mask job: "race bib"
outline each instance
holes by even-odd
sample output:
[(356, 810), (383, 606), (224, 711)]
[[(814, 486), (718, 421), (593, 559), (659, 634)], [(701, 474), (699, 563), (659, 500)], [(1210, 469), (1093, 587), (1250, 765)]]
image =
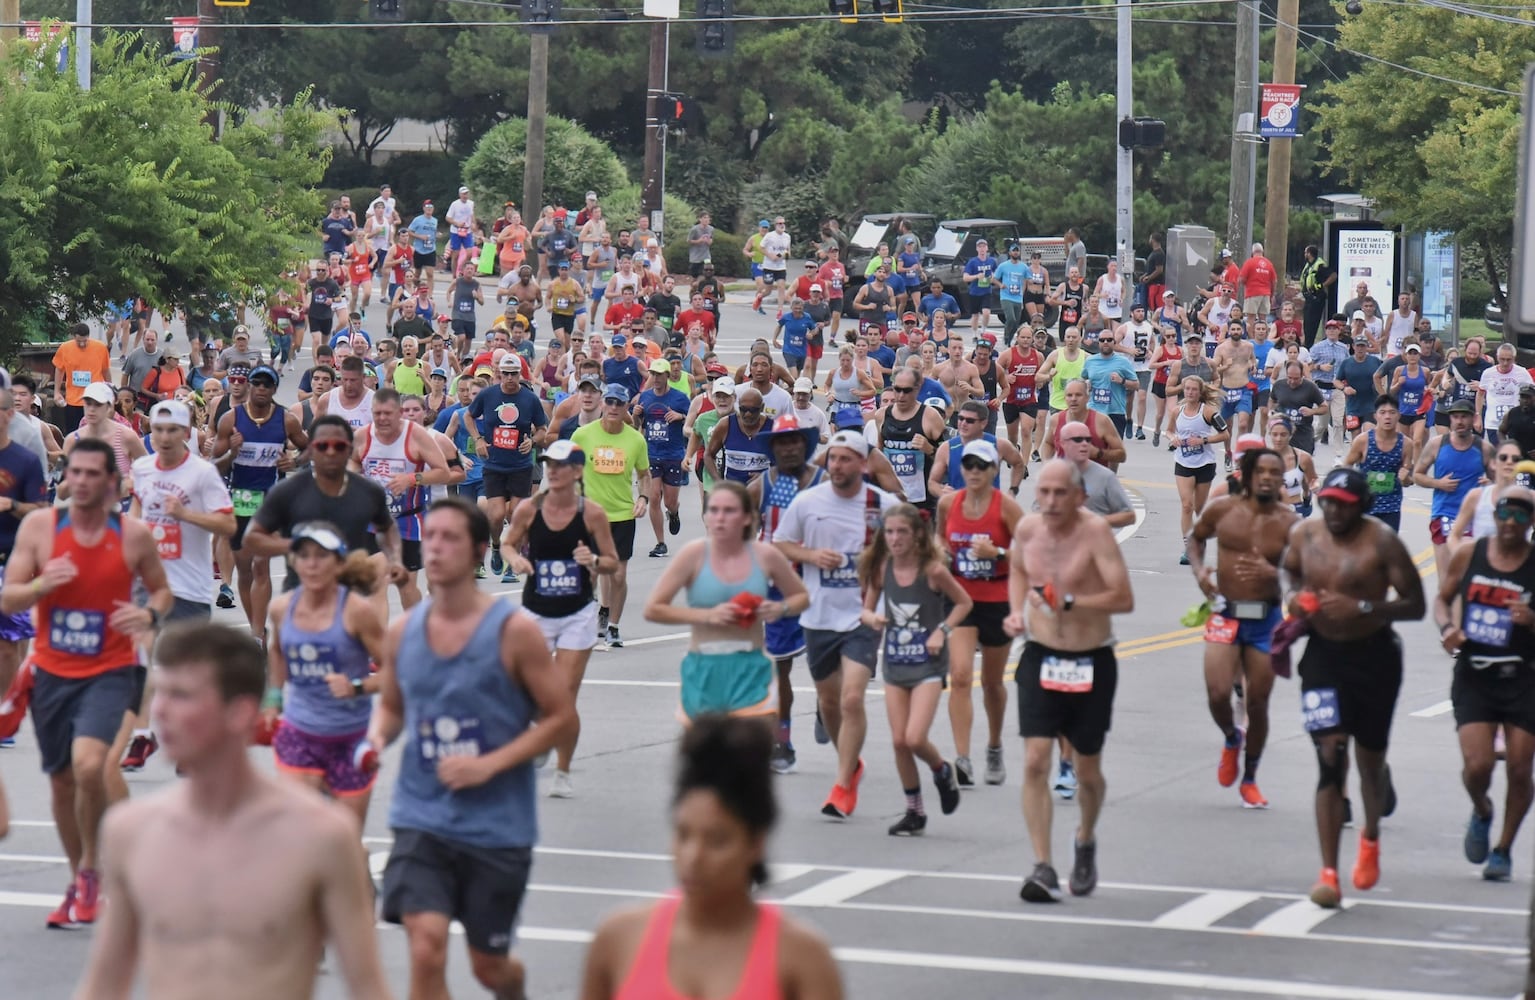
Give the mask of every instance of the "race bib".
[(967, 546), (956, 550), (954, 557), (956, 571), (962, 578), (974, 580), (992, 580), (996, 574), (996, 560), (992, 558), (983, 558), (977, 555), (975, 549)]
[(1397, 473), (1393, 471), (1368, 470), (1365, 474), (1369, 489), (1372, 494), (1385, 494), (1394, 492), (1397, 486)]
[(1201, 458), (1204, 454), (1204, 447), (1185, 444), (1180, 445), (1179, 454), (1181, 458), (1194, 459)]
[(1211, 614), (1206, 622), (1204, 636), (1206, 642), (1224, 645), (1231, 645), (1235, 643), (1240, 625), (1239, 621), (1234, 618), (1228, 618), (1219, 614)]
[(856, 588), (858, 584), (857, 563), (859, 552), (844, 553), (844, 561), (839, 567), (833, 570), (821, 570), (821, 585), (825, 587), (840, 588)]
[(1302, 720), (1304, 729), (1309, 732), (1317, 732), (1338, 728), (1341, 724), (1341, 717), (1338, 704), (1336, 688), (1306, 690), (1302, 695)]
[(90, 371), (86, 370), (71, 370), (71, 383), (74, 387), (83, 388), (89, 386), (92, 380)]
[(1033, 403), (1035, 396), (1035, 388), (1032, 386), (1017, 386), (1014, 390), (1014, 395), (1019, 405), (1027, 405)]
[(1469, 603), (1463, 613), (1462, 629), (1469, 640), (1486, 645), (1505, 648), (1509, 645), (1513, 628), (1511, 612), (1507, 607), (1500, 607), (1478, 603)]
[(473, 314), (475, 303), (472, 298), (460, 300), (456, 305), (457, 311), (466, 314)]
[(1423, 397), (1421, 392), (1403, 390), (1400, 395), (1399, 406), (1401, 411), (1409, 413), (1416, 413), (1422, 403)]
[(305, 687), (314, 687), (325, 683), (325, 678), (335, 671), (336, 650), (329, 644), (301, 643), (284, 644), (283, 650), (288, 667), (288, 682)]
[(1006, 285), (1007, 294), (1011, 296), (1021, 296), (1022, 288), (1021, 282), (1015, 278), (1009, 278)]
[(1492, 408), (1491, 424), (1501, 424), (1504, 417), (1511, 408), (1509, 404), (1494, 404)]
[(242, 442), (236, 453), (234, 464), (246, 466), (269, 468), (275, 466), (283, 451), (283, 444), (267, 442)]
[(919, 453), (912, 450), (891, 448), (886, 450), (886, 455), (897, 478), (908, 478), (918, 474), (920, 465)]
[(55, 608), (51, 612), (49, 626), (49, 645), (55, 652), (86, 656), (96, 656), (100, 654), (104, 641), (107, 615), (101, 611), (81, 609)]
[(541, 596), (555, 598), (578, 596), (581, 589), (581, 575), (579, 565), (572, 560), (538, 560), (535, 564), (535, 592)]
[(156, 522), (151, 525), (151, 533), (156, 543), (157, 553), (161, 560), (175, 560), (180, 558), (182, 553), (182, 535), (180, 522), (173, 520), (162, 522)]
[(556, 308), (563, 310), (570, 308), (571, 304), (571, 299), (562, 297), (556, 299), (555, 304)]
[(1093, 386), (1092, 390), (1091, 401), (1095, 406), (1106, 406), (1110, 405), (1112, 396), (1110, 387), (1103, 387)]
[(648, 442), (657, 443), (666, 443), (669, 438), (669, 424), (663, 420), (648, 420), (646, 424), (646, 438)]
[(622, 475), (625, 470), (625, 456), (622, 450), (608, 446), (599, 446), (593, 451), (591, 463), (594, 471), (601, 474)]
[(519, 429), (515, 426), (507, 425), (502, 425), (494, 428), (492, 432), (492, 445), (498, 449), (509, 450), (515, 450), (519, 447), (520, 439)]
[(264, 499), (264, 491), (239, 488), (234, 488), (230, 490), (234, 512), (238, 517), (252, 517), (260, 507)]
[(481, 744), (482, 723), (478, 718), (460, 718), (449, 716), (440, 716), (428, 722), (424, 720), (420, 723), (419, 740), (420, 763), (429, 768), (435, 768), (436, 762), (444, 758), (478, 756), (482, 753)]
[(1094, 669), (1092, 656), (1077, 657), (1045, 656), (1041, 664), (1040, 673), (1040, 684), (1043, 689), (1068, 693), (1086, 693), (1092, 689)]
[(1228, 403), (1237, 404), (1241, 402), (1243, 397), (1244, 389), (1240, 387), (1234, 388), (1225, 387), (1223, 390), (1224, 400)]
[(885, 654), (887, 664), (914, 665), (926, 663), (931, 658), (925, 645), (931, 633), (929, 629), (906, 627), (888, 627), (885, 631)]

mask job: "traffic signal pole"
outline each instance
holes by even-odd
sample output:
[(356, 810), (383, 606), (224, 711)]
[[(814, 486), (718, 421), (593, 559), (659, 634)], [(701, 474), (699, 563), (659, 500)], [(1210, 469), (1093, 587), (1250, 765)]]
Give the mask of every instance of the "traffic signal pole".
[[(1290, 181), (1293, 139), (1272, 137), (1268, 142), (1268, 162), (1264, 233), (1267, 254), (1283, 275), (1288, 257), (1288, 214), (1290, 202)], [(1299, 0), (1278, 0), (1273, 62), (1273, 83), (1294, 83), (1295, 77)]]
[(645, 133), (644, 176), (642, 190), (641, 207), (653, 229), (658, 233), (662, 232), (666, 134), (668, 127), (668, 116), (663, 114), (661, 95), (667, 92), (670, 18), (658, 18), (652, 23), (650, 46)]
[[(1116, 142), (1116, 251), (1121, 275), (1125, 281), (1133, 281), (1135, 274), (1134, 269), (1135, 247), (1133, 231), (1133, 203), (1134, 185), (1133, 176), (1134, 150)], [(1117, 108), (1119, 121), (1133, 117), (1132, 46), (1131, 0), (1116, 0), (1117, 28)]]
[(549, 45), (549, 33), (534, 30), (530, 35), (530, 61), (528, 87), (527, 120), (522, 211), (526, 219), (537, 219), (542, 208), (545, 155)]

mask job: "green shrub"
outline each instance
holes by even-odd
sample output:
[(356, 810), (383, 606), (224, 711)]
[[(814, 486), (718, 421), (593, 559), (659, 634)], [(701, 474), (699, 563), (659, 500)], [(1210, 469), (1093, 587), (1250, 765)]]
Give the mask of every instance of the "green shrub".
[[(423, 200), (430, 199), (442, 206), (453, 200), (460, 185), (463, 163), (460, 158), (440, 152), (414, 151), (394, 154), (375, 168), (374, 191), (368, 200), (375, 196), (377, 186), (390, 183), (397, 201), (399, 215), (407, 222), (417, 214)], [(478, 204), (487, 204), (484, 192), (474, 191)], [(490, 218), (500, 213), (491, 211)]]
[(808, 174), (802, 176), (784, 180), (766, 178), (752, 183), (743, 190), (741, 230), (746, 233), (756, 233), (758, 220), (783, 217), (793, 241), (791, 253), (797, 259), (811, 253), (810, 243), (819, 239), (820, 222), (828, 208), (820, 175)]
[[(735, 234), (725, 232), (716, 226), (709, 259), (714, 263), (717, 277), (722, 279), (748, 272), (747, 265), (741, 254), (743, 238)], [(668, 239), (664, 251), (668, 269), (671, 273), (679, 275), (689, 273), (688, 247), (685, 229)]]
[[(640, 212), (641, 189), (639, 184), (628, 184), (600, 194), (600, 201), (611, 232), (616, 236), (619, 230), (632, 227)], [(682, 243), (685, 253), (687, 231), (696, 223), (697, 218), (693, 207), (680, 196), (667, 192), (663, 200), (663, 210), (666, 224), (664, 235), (666, 244)], [(672, 259), (668, 253), (668, 263)]]
[[(611, 148), (575, 123), (555, 116), (548, 116), (545, 137), (544, 203), (560, 202), (574, 210), (583, 204), (586, 190), (595, 190), (604, 204), (605, 214), (616, 217), (606, 204), (612, 193), (627, 183), (627, 174)], [(521, 204), (523, 197), (527, 124), (524, 118), (512, 118), (493, 127), (483, 135), (462, 167), (463, 183), (470, 187), (478, 204), (500, 204), (508, 199)], [(527, 220), (537, 219), (541, 206), (521, 206)]]
[(1470, 274), (1463, 271), (1460, 284), (1460, 305), (1459, 314), (1461, 318), (1470, 318), (1479, 319), (1483, 318), (1486, 305), (1493, 300), (1492, 286), (1481, 273)]

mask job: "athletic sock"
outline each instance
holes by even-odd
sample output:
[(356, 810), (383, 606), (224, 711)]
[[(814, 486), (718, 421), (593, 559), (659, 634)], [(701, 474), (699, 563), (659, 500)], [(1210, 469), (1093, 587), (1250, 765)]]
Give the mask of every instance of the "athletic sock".
[(792, 724), (791, 720), (780, 720), (777, 729), (779, 743), (785, 745), (792, 745), (791, 728)]
[(920, 816), (925, 816), (925, 812), (920, 787), (904, 790), (906, 798), (907, 807), (908, 811), (914, 812)]
[(1259, 761), (1259, 757), (1250, 754), (1246, 756), (1244, 770), (1242, 778), (1242, 783), (1251, 783), (1255, 782), (1255, 776)]
[(1241, 734), (1239, 729), (1233, 726), (1231, 730), (1225, 735), (1225, 746), (1228, 748), (1235, 748), (1241, 744)]

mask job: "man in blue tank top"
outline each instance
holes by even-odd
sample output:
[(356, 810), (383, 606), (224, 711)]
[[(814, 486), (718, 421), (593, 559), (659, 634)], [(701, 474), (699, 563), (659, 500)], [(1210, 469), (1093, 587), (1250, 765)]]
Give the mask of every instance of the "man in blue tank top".
[(556, 668), (538, 623), (503, 600), (476, 588), (475, 571), (489, 548), (491, 525), (486, 515), (463, 497), (445, 497), (431, 505), (422, 534), (423, 563), (432, 596), (391, 627), (380, 674), (381, 695), (369, 727), (369, 743), (380, 750), (404, 732), (407, 740), (388, 818), (395, 840), (384, 876), (383, 917), (406, 927), (415, 987), (430, 995), (447, 995), (445, 972), (450, 923), (462, 924), (476, 979), (496, 996), (526, 996), (524, 965), (509, 954), (537, 838), (535, 758), (571, 735), (577, 718), (567, 679)]
[(1400, 530), (1403, 486), (1412, 484), (1412, 470), (1416, 453), (1413, 443), (1399, 428), (1399, 411), (1396, 399), (1388, 394), (1376, 398), (1374, 413), (1375, 424), (1372, 428), (1354, 438), (1342, 464), (1358, 467), (1365, 473), (1372, 499), (1368, 514), (1381, 520), (1396, 531)]
[(1433, 489), (1430, 522), (1430, 536), (1434, 551), (1436, 571), (1442, 575), (1446, 570), (1449, 558), (1448, 533), (1466, 496), (1493, 467), (1494, 448), (1473, 431), (1476, 407), (1469, 398), (1456, 398), (1446, 409), (1451, 429), (1430, 439), (1413, 466), (1414, 483)]

